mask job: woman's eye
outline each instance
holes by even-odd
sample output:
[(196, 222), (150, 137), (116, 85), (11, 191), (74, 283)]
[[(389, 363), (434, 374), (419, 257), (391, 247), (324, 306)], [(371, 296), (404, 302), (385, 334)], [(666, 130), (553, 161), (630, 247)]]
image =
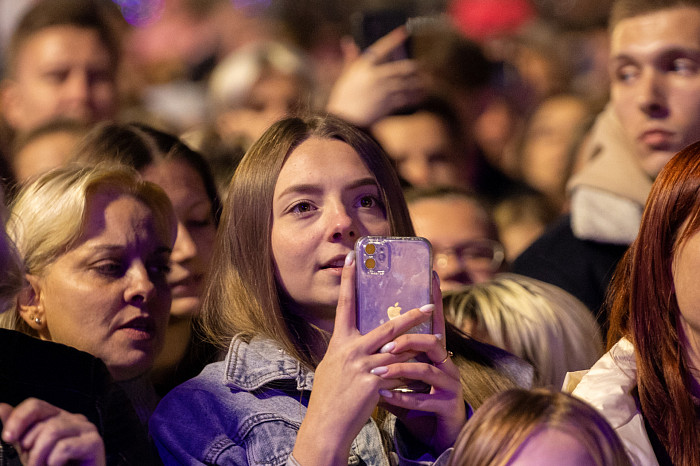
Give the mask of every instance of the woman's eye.
[(359, 202), (359, 206), (365, 208), (380, 207), (383, 205), (382, 204), (377, 197), (371, 195), (368, 195), (361, 197)]
[(207, 227), (214, 224), (212, 223), (214, 223), (212, 218), (208, 216), (208, 217), (202, 220), (194, 219), (187, 221), (186, 225), (189, 227), (194, 228), (200, 228)]
[(370, 197), (366, 196), (368, 197), (363, 197), (360, 201), (360, 205), (363, 207), (371, 207), (375, 205), (376, 203), (374, 199)]
[(107, 261), (96, 264), (93, 268), (95, 270), (99, 273), (106, 276), (120, 276), (123, 272), (123, 268), (120, 262), (114, 261)]
[(310, 202), (300, 202), (296, 204), (291, 208), (291, 212), (299, 214), (309, 212), (314, 209)]

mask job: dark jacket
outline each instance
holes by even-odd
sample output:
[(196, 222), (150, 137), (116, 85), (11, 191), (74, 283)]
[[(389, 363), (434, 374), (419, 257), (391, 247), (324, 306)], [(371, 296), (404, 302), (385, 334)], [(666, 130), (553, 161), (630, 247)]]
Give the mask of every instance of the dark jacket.
[(595, 316), (602, 329), (607, 329), (607, 315), (601, 311), (607, 287), (617, 264), (628, 247), (627, 245), (605, 243), (576, 238), (571, 228), (569, 214), (562, 217), (516, 259), (512, 265), (511, 272), (528, 276), (557, 286), (567, 291), (583, 302)]
[[(0, 401), (14, 406), (31, 397), (43, 400), (69, 412), (82, 414), (95, 425), (104, 440), (108, 465), (158, 464), (147, 436), (124, 392), (114, 384), (106, 367), (102, 361), (89, 354), (61, 344), (40, 340), (12, 330), (0, 329)], [(7, 455), (6, 447), (2, 454)]]

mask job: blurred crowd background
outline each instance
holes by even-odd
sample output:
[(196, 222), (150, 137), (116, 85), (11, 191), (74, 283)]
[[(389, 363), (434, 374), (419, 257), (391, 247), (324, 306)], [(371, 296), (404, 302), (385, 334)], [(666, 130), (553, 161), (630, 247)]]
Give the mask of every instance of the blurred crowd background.
[[(115, 26), (121, 36), (122, 52), (119, 85), (119, 120), (144, 122), (174, 133), (207, 156), (222, 185), (226, 183), (239, 157), (264, 128), (283, 115), (303, 109), (323, 109), (334, 84), (348, 64), (347, 44), (359, 13), (380, 9), (403, 10), (407, 16), (430, 19), (415, 23), (413, 53), (429, 86), (428, 93), (448, 101), (461, 129), (457, 133), (463, 141), (451, 141), (452, 151), (459, 145), (464, 169), (460, 183), (484, 197), (493, 211), (508, 260), (512, 260), (560, 214), (567, 211), (565, 184), (581, 164), (586, 131), (608, 98), (607, 43), (606, 23), (611, 0), (370, 0), (349, 2), (332, 0), (107, 0), (113, 6)], [(0, 0), (0, 39), (4, 51), (12, 29), (33, 0)], [(399, 169), (409, 185), (422, 185), (421, 179), (412, 179)], [(390, 142), (380, 140), (380, 127), (374, 133), (386, 148)], [(451, 184), (439, 178), (435, 184)]]

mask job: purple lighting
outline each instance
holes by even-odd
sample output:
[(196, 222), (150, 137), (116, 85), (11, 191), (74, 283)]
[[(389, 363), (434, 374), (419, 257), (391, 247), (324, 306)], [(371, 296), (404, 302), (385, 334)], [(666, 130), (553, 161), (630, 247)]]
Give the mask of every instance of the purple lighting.
[(134, 26), (144, 26), (157, 20), (160, 16), (164, 7), (164, 0), (113, 0), (119, 7), (125, 20), (130, 24)]

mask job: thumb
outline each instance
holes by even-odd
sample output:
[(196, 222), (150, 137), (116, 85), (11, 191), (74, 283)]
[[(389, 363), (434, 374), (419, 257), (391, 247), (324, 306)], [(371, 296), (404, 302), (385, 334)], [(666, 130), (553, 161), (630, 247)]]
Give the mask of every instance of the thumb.
[(341, 277), (340, 289), (334, 325), (334, 334), (349, 335), (356, 330), (356, 318), (355, 311), (356, 307), (355, 298), (355, 252), (351, 251), (346, 258)]

